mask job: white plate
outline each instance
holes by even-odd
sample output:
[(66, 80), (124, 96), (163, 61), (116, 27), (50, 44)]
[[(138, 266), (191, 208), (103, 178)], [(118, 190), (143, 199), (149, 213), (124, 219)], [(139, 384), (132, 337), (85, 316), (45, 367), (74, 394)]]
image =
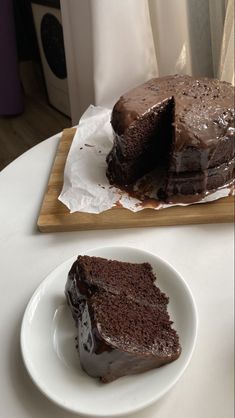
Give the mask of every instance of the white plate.
[(124, 261), (137, 262), (149, 262), (157, 275), (159, 288), (170, 297), (169, 310), (175, 329), (178, 331), (182, 348), (182, 353), (178, 360), (160, 368), (139, 375), (123, 377), (109, 384), (102, 384), (96, 379), (89, 377), (80, 367), (78, 355), (75, 348), (75, 342), (76, 330), (68, 307), (65, 302), (64, 289), (69, 269), (76, 257), (73, 257), (55, 269), (41, 284), (31, 298), (24, 315), (21, 331), (21, 346), (23, 357), (26, 367), (34, 382), (45, 395), (57, 404), (71, 411), (85, 415), (102, 416), (110, 417), (134, 412), (151, 404), (162, 396), (176, 383), (189, 363), (195, 344), (197, 329), (197, 315), (194, 299), (188, 286), (178, 272), (165, 261), (158, 257), (142, 250), (126, 247), (108, 247), (87, 251), (86, 254)]

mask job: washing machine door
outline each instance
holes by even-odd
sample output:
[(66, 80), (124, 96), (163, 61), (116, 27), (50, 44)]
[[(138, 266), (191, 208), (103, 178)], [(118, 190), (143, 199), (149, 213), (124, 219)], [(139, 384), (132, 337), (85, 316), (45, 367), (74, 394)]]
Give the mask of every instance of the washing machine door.
[(67, 77), (67, 73), (65, 56), (63, 34), (62, 26), (59, 21), (54, 15), (50, 13), (46, 13), (42, 18), (40, 32), (43, 50), (48, 64), (51, 70), (57, 78), (63, 79)]
[(32, 3), (32, 8), (37, 38), (46, 86), (49, 101), (51, 105), (70, 117), (70, 110), (69, 95), (67, 77), (66, 61), (65, 54), (61, 13), (59, 9), (48, 6), (47, 5)]

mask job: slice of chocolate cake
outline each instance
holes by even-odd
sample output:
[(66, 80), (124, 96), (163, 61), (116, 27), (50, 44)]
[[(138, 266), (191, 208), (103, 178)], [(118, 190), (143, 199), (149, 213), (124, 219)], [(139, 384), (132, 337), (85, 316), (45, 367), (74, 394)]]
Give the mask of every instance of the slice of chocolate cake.
[(104, 382), (109, 382), (125, 375), (143, 372), (161, 366), (178, 358), (181, 351), (178, 335), (172, 327), (172, 323), (167, 312), (168, 297), (154, 284), (156, 278), (149, 263), (138, 264), (108, 260), (99, 257), (79, 256), (69, 272), (65, 290), (66, 297), (78, 330), (78, 343), (81, 366), (90, 376), (98, 377)]

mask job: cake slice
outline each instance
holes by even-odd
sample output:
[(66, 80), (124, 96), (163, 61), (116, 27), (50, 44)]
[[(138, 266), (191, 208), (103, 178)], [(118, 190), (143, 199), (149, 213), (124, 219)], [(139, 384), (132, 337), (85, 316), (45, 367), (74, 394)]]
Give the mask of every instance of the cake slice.
[(81, 367), (91, 376), (100, 378), (102, 382), (110, 382), (124, 375), (140, 373), (161, 366), (178, 358), (181, 350), (177, 333), (172, 327), (172, 322), (167, 311), (168, 298), (154, 283), (156, 278), (149, 263), (138, 264), (108, 260), (99, 257), (79, 256), (69, 272), (65, 290), (67, 300), (78, 330), (78, 344)]

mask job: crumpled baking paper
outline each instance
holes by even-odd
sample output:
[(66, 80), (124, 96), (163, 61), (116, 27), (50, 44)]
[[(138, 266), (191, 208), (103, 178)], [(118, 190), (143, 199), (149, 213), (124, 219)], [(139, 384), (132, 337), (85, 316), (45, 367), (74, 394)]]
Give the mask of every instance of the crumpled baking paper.
[[(148, 208), (157, 209), (157, 210), (176, 205), (160, 202), (153, 198), (156, 196), (156, 189), (153, 183), (149, 188), (149, 192), (145, 190), (145, 196), (138, 198), (131, 196), (126, 192), (110, 185), (106, 175), (106, 156), (112, 147), (113, 141), (113, 131), (110, 123), (111, 115), (111, 110), (104, 108), (90, 105), (81, 118), (77, 129), (69, 152), (67, 158), (64, 173), (64, 181), (62, 190), (58, 199), (68, 207), (71, 213), (76, 212), (99, 213), (116, 206), (125, 208), (135, 212)], [(213, 193), (208, 193), (199, 203), (207, 202), (227, 196), (231, 193), (231, 187), (224, 187)], [(187, 205), (183, 203), (177, 203), (178, 205)], [(149, 183), (153, 182), (153, 177)], [(138, 182), (136, 187), (138, 190)]]

